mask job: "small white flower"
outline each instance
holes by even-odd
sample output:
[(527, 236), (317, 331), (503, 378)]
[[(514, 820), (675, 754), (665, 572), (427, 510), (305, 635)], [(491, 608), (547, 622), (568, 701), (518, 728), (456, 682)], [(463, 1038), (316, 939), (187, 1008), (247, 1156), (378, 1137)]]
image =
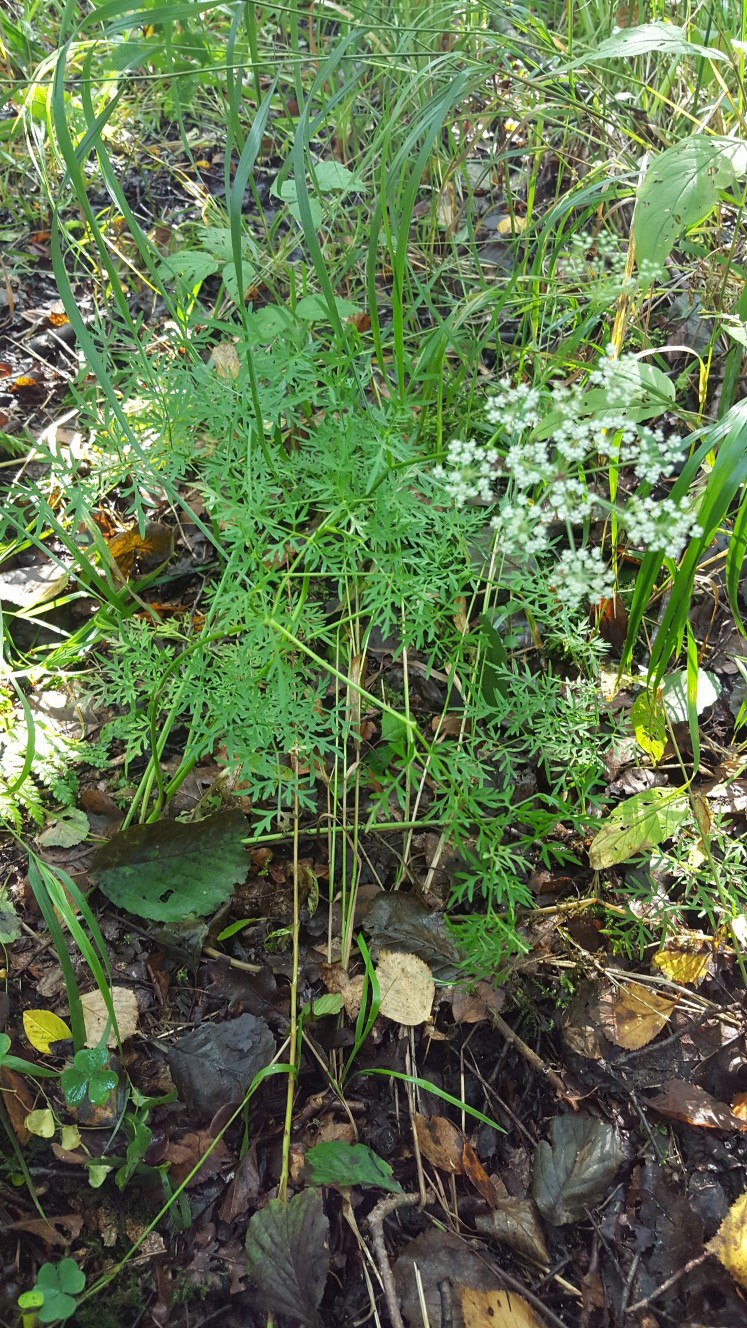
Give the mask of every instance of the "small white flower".
[(580, 548), (565, 550), (561, 555), (556, 569), (551, 579), (550, 584), (561, 604), (569, 608), (578, 608), (586, 601), (593, 605), (611, 597), (614, 591), (614, 579), (610, 570), (603, 561), (600, 551)]

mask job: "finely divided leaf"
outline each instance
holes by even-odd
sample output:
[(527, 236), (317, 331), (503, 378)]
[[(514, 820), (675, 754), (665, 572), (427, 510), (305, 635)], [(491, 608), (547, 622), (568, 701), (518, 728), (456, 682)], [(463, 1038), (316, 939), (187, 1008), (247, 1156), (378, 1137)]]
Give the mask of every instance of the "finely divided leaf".
[(242, 840), (246, 833), (246, 822), (242, 813), (230, 810), (190, 824), (168, 821), (136, 826), (114, 837), (97, 852), (93, 861), (92, 874), (100, 889), (112, 903), (138, 916), (167, 922), (180, 921), (190, 915), (206, 916), (226, 902), (236, 884), (243, 880), (247, 871), (247, 860)]
[(589, 1209), (606, 1197), (622, 1160), (622, 1154), (614, 1128), (608, 1124), (588, 1115), (579, 1114), (554, 1118), (550, 1127), (550, 1142), (540, 1141), (535, 1154), (532, 1190), (534, 1199), (543, 1216), (555, 1227), (583, 1219)]
[(393, 1193), (401, 1192), (401, 1186), (393, 1177), (391, 1166), (368, 1147), (362, 1144), (351, 1145), (343, 1141), (331, 1141), (318, 1144), (306, 1151), (305, 1159), (312, 1183), (316, 1185), (331, 1185), (346, 1188), (357, 1185), (375, 1186)]
[(273, 1313), (284, 1315), (308, 1328), (319, 1328), (318, 1307), (323, 1294), (329, 1268), (328, 1223), (318, 1190), (305, 1189), (288, 1200), (273, 1199), (250, 1218), (246, 1239), (248, 1272), (261, 1293), (268, 1309)]

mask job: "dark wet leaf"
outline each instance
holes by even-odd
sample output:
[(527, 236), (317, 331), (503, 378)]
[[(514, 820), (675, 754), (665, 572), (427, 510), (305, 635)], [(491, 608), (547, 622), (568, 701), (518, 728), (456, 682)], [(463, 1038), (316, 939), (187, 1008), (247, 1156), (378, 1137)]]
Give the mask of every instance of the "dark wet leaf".
[(577, 1114), (557, 1117), (550, 1124), (550, 1142), (540, 1141), (535, 1154), (532, 1189), (534, 1199), (542, 1215), (553, 1225), (558, 1226), (584, 1219), (586, 1212), (607, 1195), (622, 1160), (622, 1155), (614, 1127), (589, 1115)]
[[(463, 1286), (475, 1291), (500, 1290), (500, 1280), (483, 1259), (462, 1240), (447, 1231), (432, 1228), (411, 1241), (397, 1260), (394, 1267), (395, 1284), (401, 1300), (403, 1315), (409, 1328), (421, 1328), (426, 1321), (430, 1328), (448, 1328), (454, 1323), (450, 1308)], [(427, 1319), (423, 1313), (424, 1301)]]
[(217, 1024), (207, 1024), (176, 1039), (172, 1045), (165, 1049), (170, 1071), (181, 1100), (188, 1106), (192, 1115), (200, 1119), (211, 1119), (219, 1108), (242, 1098), (255, 1075), (269, 1064), (275, 1052), (275, 1041), (264, 1019), (246, 1013), (236, 1018)]
[(700, 1087), (677, 1079), (670, 1079), (663, 1084), (661, 1093), (649, 1101), (649, 1105), (660, 1114), (693, 1126), (711, 1129), (747, 1131), (747, 1121), (734, 1113), (729, 1106), (717, 1100)]
[(540, 1221), (535, 1204), (531, 1200), (510, 1197), (503, 1199), (493, 1199), (492, 1211), (486, 1215), (477, 1215), (475, 1222), (478, 1230), (490, 1235), (498, 1242), (508, 1246), (524, 1256), (544, 1265), (548, 1264), (549, 1258)]
[(375, 958), (379, 948), (398, 949), (417, 955), (428, 965), (434, 977), (444, 981), (454, 980), (460, 973), (460, 956), (448, 934), (442, 914), (429, 909), (412, 895), (399, 892), (379, 894), (369, 909), (365, 919), (365, 926), (370, 935), (372, 953)]
[(329, 1268), (328, 1224), (319, 1192), (313, 1189), (305, 1189), (285, 1202), (275, 1198), (250, 1218), (246, 1239), (248, 1273), (261, 1293), (267, 1308), (309, 1328), (319, 1328), (318, 1307), (323, 1294)]
[(393, 1177), (391, 1166), (368, 1147), (361, 1144), (351, 1145), (342, 1141), (331, 1141), (318, 1144), (308, 1149), (305, 1158), (311, 1180), (314, 1185), (332, 1185), (345, 1188), (358, 1185), (379, 1187), (393, 1193), (400, 1193), (402, 1187)]
[(92, 875), (101, 890), (112, 903), (138, 916), (166, 922), (181, 920), (190, 915), (205, 916), (227, 901), (234, 886), (246, 877), (247, 861), (242, 841), (246, 833), (246, 822), (242, 812), (220, 812), (199, 822), (185, 823), (169, 821), (135, 826), (117, 835), (97, 851), (92, 864)]

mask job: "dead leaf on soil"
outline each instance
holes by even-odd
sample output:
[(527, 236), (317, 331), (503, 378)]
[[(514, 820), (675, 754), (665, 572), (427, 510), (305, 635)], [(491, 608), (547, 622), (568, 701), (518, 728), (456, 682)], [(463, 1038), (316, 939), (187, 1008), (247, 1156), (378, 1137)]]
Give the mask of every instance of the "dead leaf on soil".
[(609, 1054), (609, 1045), (599, 1026), (599, 997), (601, 986), (600, 981), (581, 983), (572, 1000), (561, 1016), (560, 1023), (564, 1040), (573, 1052), (588, 1059), (601, 1060)]
[[(109, 1018), (109, 1014), (102, 994), (98, 988), (81, 996), (81, 1000), (86, 1036), (86, 1046), (90, 1048), (98, 1046), (104, 1036)], [(131, 989), (122, 987), (113, 987), (110, 993), (120, 1038), (123, 1043), (137, 1032), (139, 1010), (135, 994)], [(117, 1038), (114, 1028), (110, 1027), (107, 1040), (107, 1047), (112, 1048), (117, 1047)]]
[(732, 1112), (730, 1107), (714, 1098), (702, 1088), (677, 1079), (671, 1079), (665, 1082), (659, 1095), (648, 1101), (648, 1105), (660, 1114), (693, 1126), (704, 1128), (726, 1130), (747, 1130), (747, 1120)]
[(623, 982), (616, 985), (611, 985), (600, 995), (599, 1006), (600, 1020), (606, 1037), (616, 1046), (629, 1050), (636, 1050), (649, 1044), (664, 1027), (678, 1002), (676, 998), (662, 997), (641, 984), (632, 982)]
[(500, 1013), (504, 1007), (506, 999), (504, 991), (483, 980), (476, 983), (471, 990), (465, 987), (454, 987), (451, 997), (452, 1012), (454, 1019), (457, 1023), (473, 1024), (489, 1020), (491, 1013)]
[(732, 1102), (731, 1107), (732, 1113), (742, 1120), (747, 1121), (747, 1093), (741, 1093), (736, 1095)]
[[(219, 1174), (226, 1165), (234, 1162), (234, 1158), (222, 1140), (215, 1141), (208, 1129), (185, 1133), (179, 1140), (170, 1140), (163, 1161), (170, 1163), (169, 1176), (172, 1183), (176, 1186), (182, 1183), (203, 1157), (205, 1160), (197, 1173), (187, 1184), (189, 1188)], [(208, 1155), (211, 1144), (215, 1145)]]
[(463, 1134), (446, 1118), (438, 1116), (427, 1118), (416, 1112), (413, 1118), (418, 1144), (423, 1155), (431, 1164), (448, 1173), (465, 1175), (487, 1202), (493, 1202), (493, 1190), (488, 1176), (474, 1150)]
[(555, 1227), (582, 1220), (588, 1211), (608, 1194), (622, 1160), (622, 1154), (615, 1130), (611, 1125), (585, 1114), (579, 1114), (555, 1117), (550, 1126), (550, 1143), (544, 1140), (539, 1143), (535, 1153), (532, 1186), (533, 1197), (542, 1215)]
[(174, 530), (165, 523), (150, 521), (145, 523), (142, 536), (137, 525), (119, 533), (107, 541), (107, 549), (123, 575), (128, 576), (132, 570), (136, 561), (146, 568), (154, 568), (171, 558), (174, 546)]
[(25, 1121), (34, 1104), (34, 1096), (26, 1080), (8, 1067), (0, 1067), (0, 1100), (5, 1107), (15, 1135), (21, 1145), (25, 1145), (30, 1137)]
[(376, 972), (381, 994), (380, 1014), (396, 1023), (408, 1026), (417, 1026), (426, 1022), (430, 1017), (435, 995), (435, 986), (431, 971), (425, 963), (415, 955), (399, 952), (381, 950)]
[(713, 943), (711, 938), (700, 933), (693, 933), (669, 939), (663, 947), (653, 958), (652, 962), (667, 978), (681, 985), (699, 985), (712, 967), (713, 961)]
[(83, 1226), (83, 1218), (80, 1214), (52, 1215), (49, 1220), (33, 1219), (20, 1220), (9, 1224), (6, 1231), (20, 1231), (39, 1238), (47, 1245), (51, 1247), (65, 1249), (79, 1236)]
[(716, 1234), (705, 1247), (717, 1257), (722, 1266), (743, 1286), (747, 1286), (747, 1192), (739, 1197), (732, 1206)]
[(341, 964), (321, 964), (322, 976), (328, 991), (342, 996), (346, 1013), (350, 1019), (355, 1019), (360, 1011), (364, 982), (364, 974), (351, 977)]
[(498, 1290), (479, 1291), (462, 1285), (458, 1290), (459, 1303), (462, 1316), (463, 1328), (496, 1328), (544, 1328), (543, 1324), (526, 1300), (520, 1294)]
[(478, 1215), (475, 1220), (477, 1229), (491, 1236), (500, 1244), (507, 1245), (520, 1254), (546, 1266), (550, 1261), (536, 1205), (529, 1199), (493, 1197), (493, 1210), (487, 1215)]
[(72, 1034), (66, 1023), (58, 1016), (51, 1011), (40, 1009), (24, 1010), (23, 1017), (23, 1024), (26, 1037), (33, 1048), (44, 1055), (51, 1055), (51, 1043), (71, 1039)]
[(31, 566), (18, 568), (5, 572), (0, 578), (0, 602), (5, 602), (23, 610), (32, 608), (54, 599), (64, 591), (69, 578), (69, 571), (53, 560)]
[(210, 361), (217, 376), (224, 378), (237, 378), (241, 368), (241, 363), (234, 343), (229, 341), (216, 344), (211, 352)]
[[(410, 1241), (394, 1265), (395, 1284), (400, 1297), (403, 1315), (410, 1328), (423, 1328), (424, 1321), (432, 1328), (451, 1328), (453, 1317), (448, 1310), (458, 1288), (469, 1286), (473, 1291), (500, 1290), (498, 1277), (466, 1243), (450, 1233), (436, 1229), (431, 1229)], [(421, 1308), (424, 1300), (427, 1320)]]
[(286, 1202), (273, 1198), (249, 1220), (246, 1240), (247, 1268), (269, 1309), (309, 1328), (317, 1328), (320, 1322), (318, 1311), (329, 1271), (329, 1223), (324, 1211), (321, 1196), (316, 1189), (307, 1188), (294, 1195)]

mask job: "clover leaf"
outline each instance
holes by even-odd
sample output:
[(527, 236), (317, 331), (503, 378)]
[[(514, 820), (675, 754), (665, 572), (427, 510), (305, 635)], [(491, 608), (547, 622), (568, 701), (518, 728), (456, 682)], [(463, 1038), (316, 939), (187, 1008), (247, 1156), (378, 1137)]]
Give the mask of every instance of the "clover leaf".
[(45, 1263), (39, 1269), (34, 1289), (19, 1296), (18, 1305), (23, 1310), (34, 1310), (40, 1323), (49, 1324), (67, 1320), (75, 1313), (77, 1306), (76, 1298), (84, 1288), (86, 1279), (84, 1274), (73, 1258), (64, 1258), (59, 1264)]
[(83, 1049), (76, 1053), (72, 1065), (62, 1072), (61, 1083), (68, 1106), (80, 1106), (87, 1096), (94, 1106), (102, 1106), (118, 1083), (118, 1075), (109, 1067), (109, 1055), (106, 1047), (101, 1046), (90, 1049)]

